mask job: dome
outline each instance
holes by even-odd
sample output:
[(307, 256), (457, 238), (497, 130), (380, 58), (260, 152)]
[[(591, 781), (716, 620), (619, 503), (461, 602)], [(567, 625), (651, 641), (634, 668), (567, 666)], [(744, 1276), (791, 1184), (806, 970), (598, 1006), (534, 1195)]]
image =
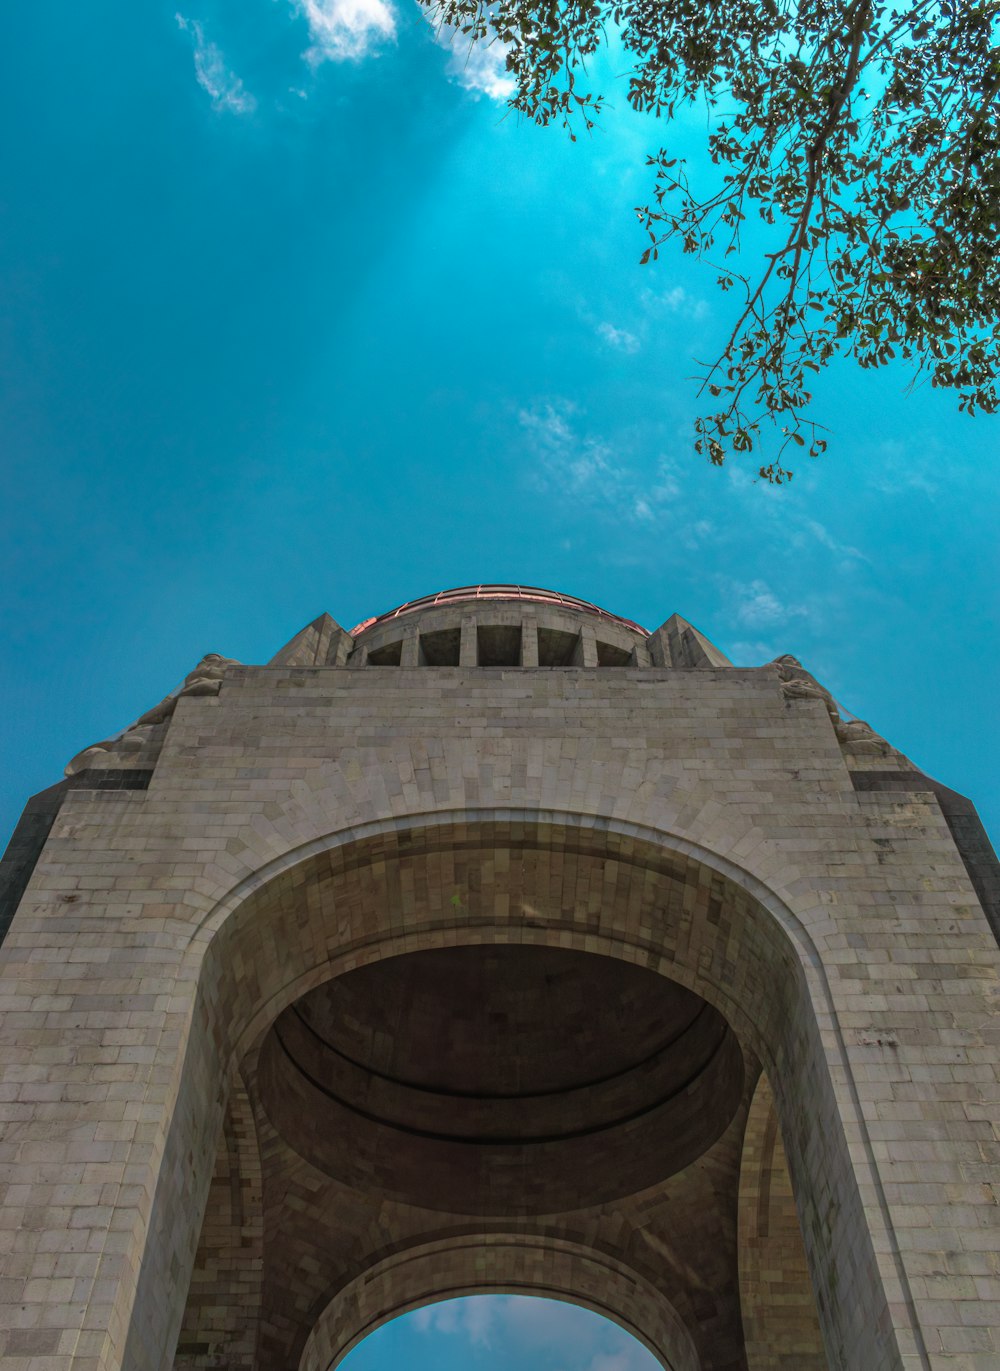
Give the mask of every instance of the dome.
[(496, 583), (465, 586), (442, 591), (410, 601), (390, 611), (363, 621), (351, 630), (351, 636), (355, 637), (373, 627), (414, 612), (451, 606), (462, 602), (479, 601), (510, 601), (548, 606), (586, 613), (627, 628), (648, 637), (648, 631), (633, 621), (605, 610), (588, 601), (543, 588), (513, 584)]

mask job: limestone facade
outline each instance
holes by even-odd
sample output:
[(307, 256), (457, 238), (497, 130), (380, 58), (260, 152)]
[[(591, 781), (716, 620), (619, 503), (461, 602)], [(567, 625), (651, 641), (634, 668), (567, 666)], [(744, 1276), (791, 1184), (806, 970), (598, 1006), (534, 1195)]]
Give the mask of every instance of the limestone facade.
[(0, 873), (0, 1195), (0, 1371), (326, 1371), (379, 1322), (436, 1298), (491, 1289), (555, 1295), (603, 1312), (634, 1332), (671, 1371), (996, 1371), (1000, 1366), (1000, 980), (995, 859), (971, 808), (840, 708), (793, 658), (740, 670), (676, 615), (655, 633), (569, 597), (508, 586), (434, 596), (346, 631), (324, 614), (263, 667), (210, 656), (138, 723), (75, 757), (65, 781), (31, 800)]

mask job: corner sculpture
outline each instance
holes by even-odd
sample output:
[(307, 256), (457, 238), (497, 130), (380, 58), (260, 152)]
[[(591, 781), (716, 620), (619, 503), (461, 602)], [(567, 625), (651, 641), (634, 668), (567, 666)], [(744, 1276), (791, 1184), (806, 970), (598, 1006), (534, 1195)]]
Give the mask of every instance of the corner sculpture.
[(670, 1371), (981, 1371), (1000, 1362), (1000, 869), (971, 802), (930, 777), (833, 697), (793, 656), (741, 669), (678, 614), (653, 631), (583, 600), (535, 587), (478, 584), (421, 597), (346, 630), (322, 613), (262, 666), (207, 654), (172, 693), (121, 733), (76, 754), (62, 779), (29, 801), (0, 871), (0, 1371), (329, 1371), (372, 1329), (396, 1314), (455, 1294), (513, 1290), (571, 1300), (617, 1319)]
[(172, 716), (180, 698), (218, 695), (227, 667), (239, 665), (235, 660), (215, 653), (205, 655), (194, 669), (185, 678), (182, 684), (120, 733), (100, 743), (91, 745), (75, 755), (66, 766), (64, 773), (66, 777), (72, 777), (92, 767), (104, 765), (124, 754), (144, 753), (163, 739), (164, 731), (156, 729)]
[(864, 721), (856, 718), (844, 719), (840, 708), (828, 690), (824, 687), (805, 669), (797, 658), (789, 654), (784, 654), (775, 659), (773, 663), (780, 681), (783, 695), (789, 699), (818, 699), (823, 701), (833, 724), (836, 737), (844, 749), (855, 753), (887, 757), (891, 755), (901, 768), (916, 770), (915, 765), (901, 753), (894, 749)]

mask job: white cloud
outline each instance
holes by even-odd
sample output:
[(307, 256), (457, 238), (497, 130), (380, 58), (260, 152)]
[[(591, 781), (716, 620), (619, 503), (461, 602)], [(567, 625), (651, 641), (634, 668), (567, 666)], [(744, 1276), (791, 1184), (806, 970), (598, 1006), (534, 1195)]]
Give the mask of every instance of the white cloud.
[(766, 640), (739, 640), (730, 644), (728, 648), (728, 655), (736, 666), (747, 666), (756, 667), (773, 661), (780, 654), (780, 649)]
[(530, 477), (542, 489), (576, 497), (578, 504), (594, 506), (612, 517), (650, 526), (669, 515), (678, 526), (674, 536), (692, 551), (714, 532), (712, 524), (703, 519), (690, 524), (681, 513), (681, 486), (674, 463), (663, 457), (653, 471), (636, 469), (618, 449), (601, 437), (584, 431), (580, 416), (572, 402), (557, 398), (520, 410), (518, 418), (535, 462)]
[(546, 455), (554, 456), (574, 442), (574, 433), (570, 423), (570, 417), (574, 412), (574, 406), (566, 401), (546, 402), (532, 409), (524, 409), (519, 412), (519, 421)]
[(635, 335), (624, 329), (620, 329), (608, 322), (601, 322), (596, 329), (597, 334), (612, 347), (628, 354), (635, 354), (640, 349), (640, 342)]
[(564, 469), (570, 480), (571, 486), (577, 492), (593, 490), (603, 498), (610, 500), (619, 496), (626, 478), (623, 470), (615, 463), (613, 450), (594, 438), (587, 438), (576, 452), (566, 463)]
[(578, 434), (570, 420), (575, 408), (566, 401), (556, 401), (520, 411), (518, 420), (531, 439), (540, 467), (538, 474), (546, 485), (552, 482), (578, 496), (591, 498), (616, 507), (634, 502), (627, 473), (618, 465), (613, 450), (597, 438)]
[[(942, 468), (940, 453), (912, 443), (905, 445), (895, 440), (879, 443), (867, 456), (866, 464), (869, 484), (880, 493), (894, 496), (911, 490), (932, 499), (938, 493), (939, 483), (935, 476)], [(950, 470), (952, 479), (957, 468), (952, 466)]]
[[(504, 1326), (517, 1340), (520, 1346), (569, 1348), (575, 1349), (589, 1346), (593, 1335), (593, 1316), (582, 1314), (579, 1308), (567, 1302), (527, 1297), (510, 1297), (505, 1301)], [(607, 1332), (618, 1333), (612, 1325), (608, 1325)]]
[(678, 285), (661, 292), (656, 292), (647, 288), (641, 294), (641, 301), (646, 310), (653, 315), (675, 315), (694, 321), (704, 320), (709, 314), (710, 309), (707, 301), (691, 294), (682, 286)]
[[(681, 484), (678, 478), (678, 468), (676, 463), (664, 458), (660, 460), (655, 483), (651, 491), (650, 496), (652, 503), (662, 505), (669, 501), (681, 499)], [(699, 530), (703, 534), (711, 531), (711, 526), (707, 521), (701, 520), (698, 525)]]
[(338, 61), (359, 60), (375, 53), (384, 43), (394, 41), (396, 36), (396, 14), (388, 0), (292, 0), (308, 22), (311, 44), (305, 57), (314, 66), (326, 60)]
[(252, 114), (256, 108), (257, 104), (255, 97), (245, 89), (242, 81), (228, 66), (221, 51), (216, 44), (206, 40), (201, 23), (196, 20), (190, 20), (178, 13), (174, 16), (180, 29), (191, 37), (194, 49), (194, 63), (197, 82), (210, 97), (215, 109), (240, 114)]
[[(325, 61), (356, 61), (374, 55), (386, 43), (395, 41), (397, 33), (397, 13), (392, 0), (290, 0), (294, 6), (305, 18), (309, 27), (310, 45), (304, 56), (314, 67)], [(438, 44), (450, 54), (446, 69), (448, 76), (467, 90), (483, 94), (498, 102), (504, 102), (514, 91), (515, 83), (506, 70), (507, 47), (499, 42), (471, 41), (461, 30), (435, 20), (435, 12), (432, 8), (428, 16)]]
[(568, 1371), (657, 1371), (658, 1361), (635, 1339), (607, 1319), (567, 1302), (537, 1297), (482, 1295), (447, 1301), (417, 1310), (412, 1317), (415, 1328), (424, 1333), (444, 1335), (466, 1343), (470, 1350), (491, 1346), (513, 1365), (526, 1359)]
[(497, 1311), (495, 1300), (488, 1296), (468, 1297), (464, 1302), (464, 1323), (469, 1342), (475, 1347), (485, 1347), (490, 1345), (490, 1335)]
[(835, 538), (824, 525), (813, 519), (806, 518), (804, 525), (806, 532), (824, 547), (845, 559), (857, 559), (867, 562), (871, 561), (862, 551), (853, 545), (842, 542)]
[(466, 90), (483, 94), (497, 102), (505, 102), (515, 91), (515, 81), (506, 68), (507, 47), (498, 41), (489, 42), (482, 40), (473, 43), (461, 30), (435, 20), (435, 13), (432, 9), (428, 17), (434, 28), (436, 42), (451, 54), (446, 69), (448, 75)]
[(636, 1365), (636, 1359), (627, 1351), (622, 1350), (614, 1353), (598, 1353), (591, 1361), (587, 1371), (631, 1371)]
[(503, 1299), (487, 1295), (445, 1301), (421, 1308), (412, 1315), (414, 1326), (421, 1332), (463, 1337), (472, 1347), (486, 1347), (490, 1345), (490, 1333), (502, 1311)]
[(801, 607), (790, 606), (782, 602), (763, 580), (757, 579), (744, 586), (736, 587), (736, 616), (743, 624), (753, 627), (763, 627), (806, 615), (807, 611)]

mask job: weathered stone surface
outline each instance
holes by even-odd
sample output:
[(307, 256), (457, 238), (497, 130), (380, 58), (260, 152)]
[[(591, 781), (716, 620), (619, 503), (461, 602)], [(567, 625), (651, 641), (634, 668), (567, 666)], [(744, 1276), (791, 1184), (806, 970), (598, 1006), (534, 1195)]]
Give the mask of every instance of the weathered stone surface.
[(126, 729), (112, 738), (86, 748), (72, 758), (65, 768), (66, 778), (73, 777), (90, 769), (102, 767), (147, 767), (155, 765), (165, 733), (165, 725), (172, 716), (178, 700), (185, 697), (211, 696), (218, 695), (226, 669), (237, 664), (234, 660), (213, 653), (206, 655), (178, 687)]
[(731, 667), (733, 663), (698, 630), (681, 616), (674, 613), (660, 628), (650, 635), (650, 649), (653, 665), (680, 668), (708, 668)]
[[(441, 1295), (496, 1288), (554, 1294), (612, 1314), (676, 1371), (741, 1371), (826, 1366), (837, 1371), (985, 1371), (1000, 1364), (1000, 953), (983, 910), (995, 891), (989, 852), (960, 800), (887, 753), (854, 754), (841, 737), (823, 687), (788, 691), (776, 668), (655, 663), (655, 645), (638, 626), (559, 596), (446, 595), (359, 627), (341, 664), (321, 665), (321, 628), (297, 644), (313, 664), (220, 667), (215, 692), (178, 698), (146, 769), (117, 768), (147, 788), (107, 788), (94, 766), (34, 804), (9, 865), (14, 916), (0, 960), (0, 1371), (325, 1370), (379, 1321)], [(275, 1061), (283, 1041), (313, 1083), (312, 1138), (285, 1111)], [(647, 1146), (646, 1122), (655, 1109), (677, 1109), (691, 1154)], [(387, 1172), (377, 1139), (390, 1136), (402, 1169), (407, 1139), (421, 1138), (428, 1171)], [(716, 1043), (740, 1067), (714, 1076), (714, 1123), (695, 1104)], [(320, 1139), (330, 1109), (356, 1131), (349, 1165)], [(431, 991), (443, 974), (483, 980), (481, 990)], [(533, 1149), (549, 1148), (554, 1165), (531, 1167)], [(474, 1148), (494, 1149), (486, 1167), (468, 1161)]]
[(296, 634), (267, 664), (273, 666), (312, 666), (343, 665), (353, 648), (353, 639), (325, 612)]

